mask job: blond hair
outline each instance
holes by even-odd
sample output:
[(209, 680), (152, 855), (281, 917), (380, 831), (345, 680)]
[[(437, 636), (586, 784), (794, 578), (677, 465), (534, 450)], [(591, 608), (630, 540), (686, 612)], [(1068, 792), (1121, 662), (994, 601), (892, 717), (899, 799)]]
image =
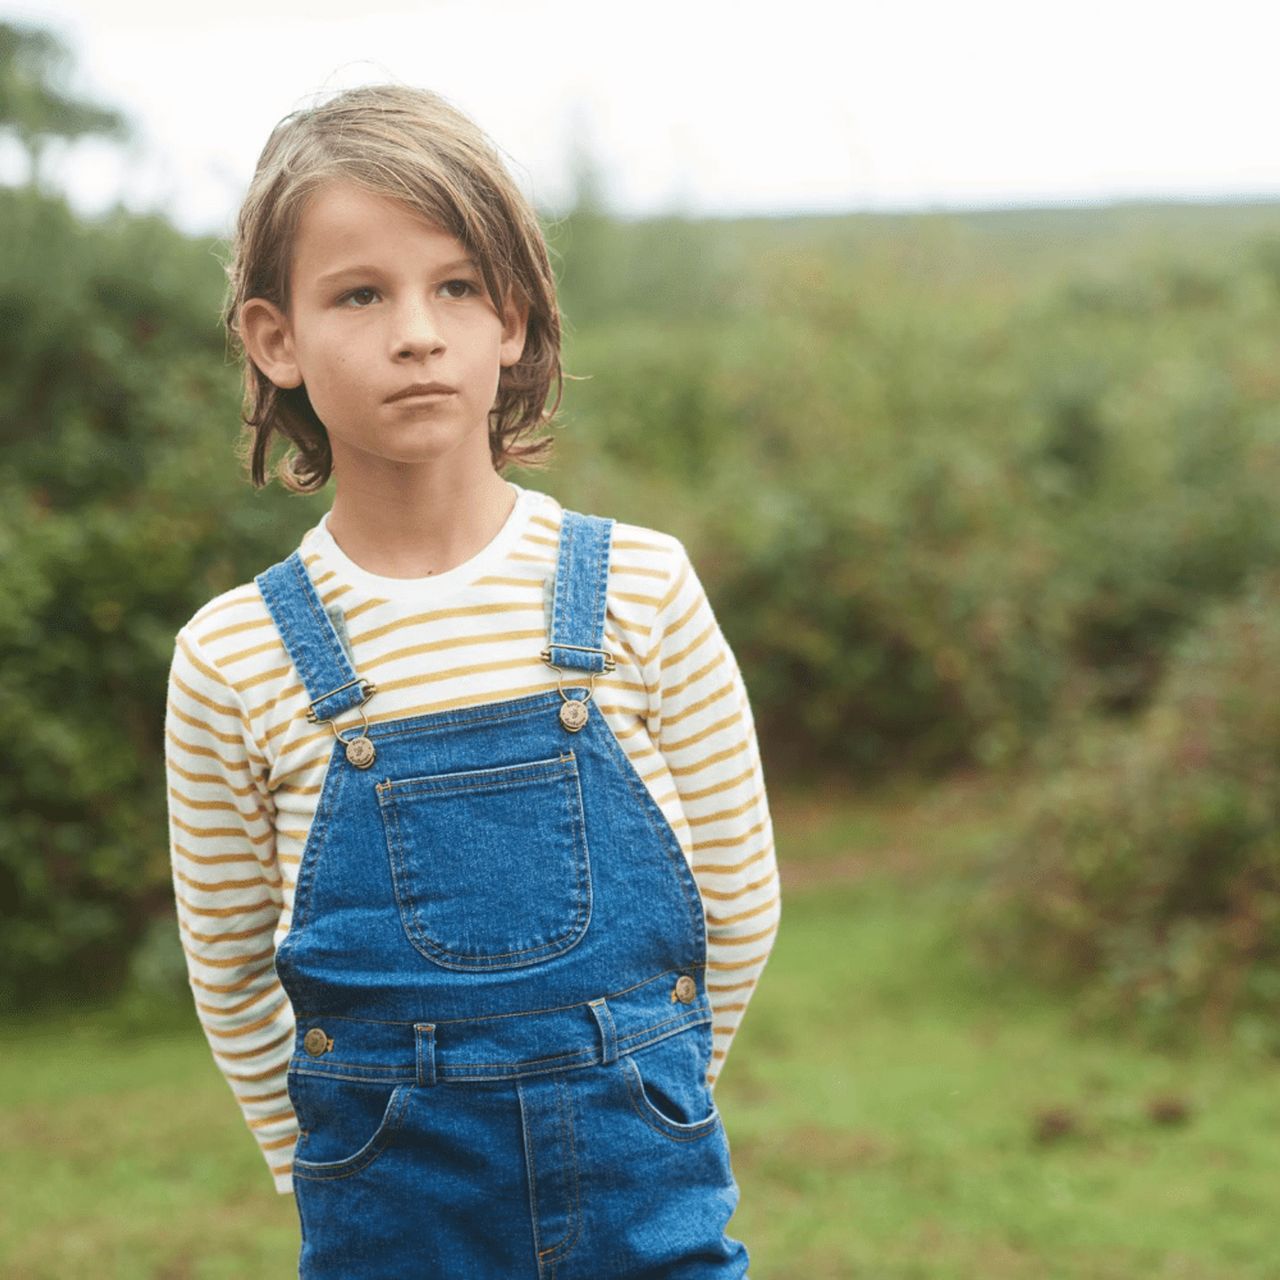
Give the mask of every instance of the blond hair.
[[(287, 489), (306, 494), (322, 488), (332, 472), (332, 456), (327, 431), (313, 409), (304, 386), (281, 390), (260, 371), (245, 351), (237, 320), (248, 298), (262, 297), (289, 314), (293, 243), (305, 205), (323, 183), (339, 178), (403, 203), (463, 243), (477, 262), (489, 297), (500, 315), (510, 287), (529, 308), (525, 347), (519, 363), (501, 369), (496, 400), (489, 416), (490, 453), (496, 471), (509, 464), (542, 467), (555, 441), (548, 435), (526, 438), (553, 418), (562, 396), (561, 327), (553, 273), (537, 216), (503, 165), (493, 144), (473, 121), (439, 95), (413, 86), (381, 84), (348, 89), (319, 105), (290, 113), (275, 126), (263, 149), (240, 210), (226, 270), (229, 286), (221, 317), (233, 356), (242, 363), (244, 390), (240, 452), (256, 488), (268, 484), (267, 457), (275, 432), (293, 445), (273, 469)], [(554, 380), (555, 404), (544, 408)]]

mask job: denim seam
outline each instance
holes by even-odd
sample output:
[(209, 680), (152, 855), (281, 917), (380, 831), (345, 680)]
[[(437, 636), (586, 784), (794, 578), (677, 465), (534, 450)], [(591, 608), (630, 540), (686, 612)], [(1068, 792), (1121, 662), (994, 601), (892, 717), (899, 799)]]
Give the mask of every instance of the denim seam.
[(528, 1127), (526, 1102), (524, 1092), (517, 1080), (516, 1089), (520, 1114), (526, 1166), (529, 1183), (529, 1197), (530, 1219), (536, 1254), (540, 1258), (539, 1240), (540, 1236), (537, 1207), (536, 1184), (536, 1158)]
[[(572, 1122), (571, 1108), (563, 1081), (556, 1080), (553, 1084), (557, 1100), (557, 1113), (562, 1136), (562, 1149), (567, 1149), (572, 1177), (572, 1235), (567, 1231), (560, 1241), (546, 1249), (547, 1261), (558, 1262), (570, 1251), (581, 1233), (581, 1214), (580, 1210), (576, 1140)], [(539, 1250), (539, 1258), (543, 1258), (543, 1250)]]
[(602, 525), (597, 542), (598, 550), (596, 570), (593, 582), (592, 623), (593, 640), (598, 642), (598, 647), (604, 647), (604, 631), (607, 606), (608, 563), (611, 545), (613, 522), (607, 521)]
[[(561, 700), (557, 688), (553, 686), (537, 693), (495, 702), (480, 703), (470, 708), (456, 708), (409, 717), (395, 717), (381, 723), (401, 726), (369, 736), (384, 739), (447, 731), (460, 725), (467, 726), (527, 717), (531, 718), (549, 706), (553, 706)], [(511, 708), (503, 710), (493, 710), (493, 708)], [(484, 714), (468, 714), (477, 711)]]
[[(379, 1071), (386, 1075), (402, 1075), (407, 1079), (412, 1079), (416, 1069), (413, 1065), (393, 1066), (381, 1066), (375, 1062), (327, 1062), (322, 1066), (300, 1065), (289, 1068), (295, 1075), (313, 1075), (328, 1076), (340, 1080), (360, 1080), (360, 1076), (343, 1074), (343, 1071), (330, 1071), (328, 1066), (333, 1065), (348, 1071)], [(369, 1084), (381, 1084), (380, 1076), (371, 1076)]]
[[(582, 926), (573, 946), (584, 937), (590, 924), (594, 908), (594, 899), (590, 849), (585, 824), (585, 802), (582, 792), (580, 772), (577, 765), (577, 757), (573, 756), (574, 763), (571, 769), (566, 771), (565, 804), (569, 811), (569, 818), (582, 857), (575, 859), (575, 873), (577, 877), (576, 896), (584, 903), (585, 915)], [(585, 888), (582, 882), (585, 874)]]
[[(508, 1078), (525, 1074), (543, 1074), (550, 1071), (600, 1063), (608, 1066), (599, 1044), (592, 1047), (530, 1058), (489, 1061), (440, 1062), (438, 1054), (433, 1053), (437, 1078), (468, 1079)], [(289, 1068), (296, 1074), (371, 1083), (387, 1083), (382, 1076), (348, 1074), (344, 1071), (328, 1070), (330, 1065), (356, 1072), (379, 1072), (402, 1077), (402, 1082), (419, 1081), (418, 1066), (407, 1064), (393, 1066), (340, 1062), (329, 1064), (303, 1063)], [(681, 1028), (708, 1024), (713, 1020), (709, 1011), (701, 1011), (695, 1014), (677, 1015), (615, 1038), (619, 1057), (623, 1052), (631, 1053), (680, 1033)], [(472, 1075), (478, 1071), (491, 1073), (484, 1076)]]
[(518, 1060), (505, 1059), (498, 1062), (470, 1061), (451, 1064), (456, 1068), (472, 1069), (494, 1067), (530, 1065), (580, 1058), (586, 1056), (590, 1061), (595, 1052), (593, 1048), (569, 1050), (563, 1052)]
[[(439, 1066), (436, 1052), (434, 1024), (421, 1024), (415, 1027), (417, 1056), (416, 1075), (418, 1082), (434, 1087), (439, 1081)], [(424, 1040), (427, 1044), (424, 1052)]]
[(604, 1064), (608, 1064), (617, 1059), (618, 1041), (617, 1030), (609, 1004), (604, 997), (590, 1003), (597, 1025), (597, 1030), (600, 1041), (601, 1054), (600, 1061)]
[[(580, 1001), (571, 1003), (476, 1017), (477, 1016), (449, 1019), (435, 1019), (432, 1025), (439, 1026), (478, 1023), (492, 1023), (527, 1017), (531, 1015), (555, 1012), (565, 1012), (586, 1007), (591, 1001)], [(604, 997), (617, 1005), (623, 1003), (622, 998), (632, 992), (649, 985), (655, 985), (674, 974), (678, 974), (699, 966), (684, 965), (671, 967), (650, 976), (641, 979), (624, 988), (606, 993)], [(380, 1026), (412, 1027), (417, 1025), (417, 1019), (377, 1019), (355, 1018), (335, 1012), (326, 1014), (313, 1014), (314, 1019), (323, 1017), (330, 1021), (346, 1021), (358, 1024), (368, 1023)]]
[[(539, 780), (539, 773), (576, 772), (576, 757), (571, 753), (537, 761), (523, 762), (481, 770), (464, 770), (448, 773), (396, 779), (388, 778), (375, 786), (380, 796), (394, 791), (399, 794), (415, 791), (424, 791), (434, 794), (446, 794), (493, 786), (518, 785), (530, 780)], [(569, 770), (562, 767), (571, 764), (573, 768)], [(463, 781), (468, 775), (473, 781)]]
[[(378, 785), (379, 797), (385, 799), (403, 799), (418, 796), (444, 797), (478, 793), (486, 794), (515, 790), (530, 784), (544, 782), (545, 778), (533, 773), (517, 777), (480, 779), (473, 782), (419, 785), (416, 781), (389, 779)], [(544, 769), (543, 774), (550, 775), (552, 780), (568, 774), (568, 770), (556, 770)]]
[[(415, 1083), (416, 1075), (413, 1068), (400, 1069), (395, 1077), (388, 1079), (383, 1076), (369, 1076), (336, 1071), (314, 1070), (301, 1067), (289, 1068), (297, 1076), (303, 1075), (319, 1079), (335, 1079), (357, 1083), (388, 1084)], [(366, 1068), (356, 1064), (354, 1071), (376, 1070), (378, 1068)]]
[[(572, 1157), (575, 1229), (573, 1238), (565, 1248), (564, 1253), (568, 1253), (570, 1249), (577, 1241), (582, 1229), (582, 1216), (580, 1204), (580, 1195), (578, 1165), (578, 1155), (576, 1143), (576, 1133), (573, 1121), (572, 1101), (567, 1088), (562, 1080), (557, 1082), (558, 1089), (565, 1102), (565, 1111)], [(561, 1260), (556, 1258), (556, 1263)]]
[[(549, 1087), (555, 1091), (557, 1130), (557, 1135), (560, 1142), (561, 1162), (563, 1170), (564, 1155), (567, 1150), (565, 1139), (563, 1101), (560, 1090), (561, 1082), (556, 1079)], [(554, 1245), (538, 1249), (538, 1255), (540, 1259), (544, 1256), (556, 1253), (567, 1237), (568, 1230)]]
[[(319, 686), (319, 676), (306, 643), (306, 638), (296, 629), (290, 606), (287, 590), (277, 592), (274, 580), (268, 579), (272, 584), (270, 593), (276, 605), (271, 612), (293, 667), (300, 677), (304, 695), (309, 701), (313, 689)], [(285, 568), (283, 572), (286, 576), (289, 570)]]
[[(582, 614), (588, 621), (586, 638), (594, 649), (603, 647), (604, 622), (607, 612), (607, 574), (614, 520), (567, 511), (562, 519), (548, 650), (573, 643), (565, 637), (567, 631), (566, 622), (569, 611)], [(572, 670), (583, 670), (598, 674), (605, 670), (605, 660), (601, 654), (579, 655), (572, 653), (562, 655), (560, 665)], [(594, 574), (589, 560), (578, 569), (577, 561), (584, 538), (587, 544), (587, 556), (595, 548)], [(575, 592), (580, 581), (586, 581), (585, 599), (580, 602)], [(585, 638), (575, 633), (574, 639)]]
[[(598, 718), (602, 726), (596, 734), (605, 738), (608, 752), (618, 761), (619, 771), (628, 787), (638, 799), (641, 810), (667, 856), (689, 908), (695, 932), (696, 943), (705, 960), (706, 954), (705, 908), (690, 866), (669, 821), (636, 771), (634, 763), (618, 741), (605, 717)], [(690, 897), (689, 884), (693, 885), (694, 897)], [(662, 825), (655, 821), (655, 812)]]
[(653, 1023), (648, 1026), (619, 1037), (619, 1044), (629, 1043), (641, 1037), (664, 1027), (682, 1025), (698, 1025), (712, 1020), (712, 1015), (710, 1011), (703, 1011), (700, 1016), (690, 1013), (681, 1014)]
[(560, 541), (553, 597), (552, 633), (549, 639), (549, 650), (555, 647), (557, 639), (563, 634), (564, 626), (563, 620), (570, 588), (571, 573), (567, 572), (572, 562), (572, 553), (577, 524), (571, 512), (565, 512), (561, 519)]
[(488, 1063), (469, 1062), (437, 1065), (440, 1078), (463, 1080), (513, 1079), (520, 1076), (546, 1074), (593, 1065), (599, 1061), (598, 1050), (590, 1049), (537, 1059)]
[[(328, 655), (343, 678), (339, 685), (359, 678), (359, 674), (348, 660), (329, 618), (318, 596), (299, 552), (295, 551), (289, 559), (298, 578), (299, 592), (313, 618), (315, 632), (321, 637), (321, 642), (328, 651)], [(323, 718), (330, 721), (350, 708), (346, 707), (332, 715)], [(326, 701), (333, 691), (321, 695), (320, 701)], [(313, 678), (318, 675), (316, 668), (312, 667)], [(311, 660), (308, 654), (308, 665)]]
[[(515, 1011), (482, 1017), (468, 1017), (452, 1019), (437, 1019), (431, 1024), (436, 1027), (478, 1024), (501, 1024), (508, 1021), (550, 1013), (566, 1013), (578, 1009), (588, 1009), (593, 1001), (583, 1001), (567, 1005), (545, 1006), (536, 1009)], [(356, 1026), (368, 1025), (409, 1029), (413, 1029), (420, 1025), (415, 1019), (380, 1019), (356, 1018), (337, 1012), (313, 1012), (298, 1021), (322, 1021), (330, 1023), (349, 1023)], [(655, 975), (640, 980), (630, 986), (596, 998), (610, 1001), (613, 1006), (626, 1007), (625, 997), (636, 990), (662, 982), (674, 974), (699, 966), (680, 966), (666, 969)], [(696, 1022), (710, 1020), (711, 1012), (700, 1007), (696, 1010), (690, 1010), (630, 1032), (619, 1038), (625, 1042), (659, 1028), (688, 1019)], [(302, 1059), (308, 1066), (313, 1065), (307, 1059)], [(695, 1016), (701, 1011), (702, 1017)]]
[(291, 944), (308, 922), (312, 896), (317, 875), (317, 864), (323, 853), (336, 805), (347, 775), (341, 768), (335, 769), (335, 760), (340, 744), (335, 742), (326, 765), (320, 800), (300, 857), (294, 888), (294, 902), (289, 927), (273, 958), (273, 967), (294, 1008), (296, 1021), (299, 1009), (307, 1004), (305, 983), (300, 980), (295, 984), (297, 990), (291, 991), (280, 972), (280, 960), (292, 950)]

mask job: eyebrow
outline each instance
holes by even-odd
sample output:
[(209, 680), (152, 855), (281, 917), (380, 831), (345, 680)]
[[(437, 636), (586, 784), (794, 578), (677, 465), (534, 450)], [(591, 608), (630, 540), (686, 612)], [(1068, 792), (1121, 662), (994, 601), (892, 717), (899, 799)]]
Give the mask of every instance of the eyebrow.
[[(322, 275), (317, 280), (317, 284), (324, 284), (344, 276), (355, 274), (363, 274), (374, 275), (379, 274), (379, 269), (370, 265), (352, 264)], [(478, 270), (478, 265), (470, 256), (442, 264), (437, 270), (442, 273), (468, 267)]]

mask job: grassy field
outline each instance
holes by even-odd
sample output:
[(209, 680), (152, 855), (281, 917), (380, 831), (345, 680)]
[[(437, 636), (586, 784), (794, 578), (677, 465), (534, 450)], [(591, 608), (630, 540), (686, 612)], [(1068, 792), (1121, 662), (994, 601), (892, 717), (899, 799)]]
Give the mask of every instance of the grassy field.
[[(957, 934), (957, 913), (981, 884), (984, 850), (1019, 800), (1016, 782), (971, 777), (919, 794), (776, 796), (774, 816), (784, 880), (784, 919), (772, 959), (717, 1089), (743, 1196), (730, 1230), (752, 1250), (754, 1280), (948, 1280), (1048, 1278), (1243, 1280), (1280, 1277), (1280, 1235), (1273, 1226), (1280, 1172), (1274, 1149), (1280, 1118), (1280, 1066), (1221, 1048), (1176, 1058), (1077, 1031), (1070, 1010), (1009, 973), (984, 973)], [(291, 1198), (276, 1196), (188, 1009), (158, 1010), (155, 1025), (126, 1035), (114, 1011), (68, 1013), (1, 1027), (0, 1067), (0, 1272), (14, 1280), (87, 1274), (107, 1280), (285, 1277), (296, 1274), (296, 1220)], [(1182, 1104), (1185, 1119), (1160, 1122), (1149, 1110), (1162, 1097)]]

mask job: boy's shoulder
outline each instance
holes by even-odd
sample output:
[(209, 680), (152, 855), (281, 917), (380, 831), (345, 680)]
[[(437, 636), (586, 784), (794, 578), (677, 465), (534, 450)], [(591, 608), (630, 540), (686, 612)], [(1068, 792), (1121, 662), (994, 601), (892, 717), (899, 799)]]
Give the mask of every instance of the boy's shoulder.
[(178, 633), (193, 638), (200, 647), (216, 646), (217, 642), (228, 640), (247, 627), (261, 625), (270, 621), (270, 615), (257, 584), (257, 577), (277, 563), (286, 559), (296, 551), (309, 560), (314, 551), (314, 539), (318, 526), (313, 526), (304, 532), (290, 552), (280, 554), (272, 564), (266, 565), (253, 577), (221, 592), (205, 602), (183, 624)]
[(649, 526), (616, 520), (613, 532), (612, 547), (623, 552), (647, 555), (665, 561), (674, 561), (684, 554), (684, 547), (678, 538), (668, 532)]
[[(633, 564), (666, 570), (669, 575), (677, 571), (686, 554), (683, 544), (676, 536), (654, 527), (611, 517), (614, 522), (611, 540), (612, 562), (616, 564)], [(548, 511), (554, 511), (557, 525), (563, 508), (554, 498), (549, 498)]]
[(199, 607), (181, 626), (178, 633), (192, 638), (200, 648), (207, 649), (230, 632), (241, 629), (245, 624), (257, 621), (259, 615), (267, 615), (266, 607), (255, 581), (249, 581), (220, 593)]
[[(610, 592), (614, 607), (621, 613), (634, 613), (636, 624), (651, 627), (656, 616), (697, 579), (683, 542), (675, 535), (652, 526), (611, 517), (613, 521), (610, 557)], [(564, 508), (552, 497), (546, 510), (558, 530)]]

